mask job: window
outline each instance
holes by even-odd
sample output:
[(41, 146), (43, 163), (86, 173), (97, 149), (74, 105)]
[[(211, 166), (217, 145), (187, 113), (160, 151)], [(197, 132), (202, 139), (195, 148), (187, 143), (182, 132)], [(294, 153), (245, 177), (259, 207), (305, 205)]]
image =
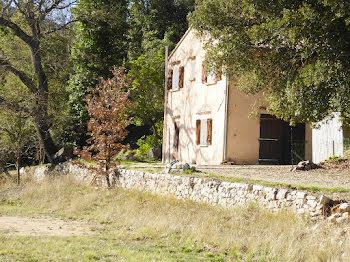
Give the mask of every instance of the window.
[(216, 72), (208, 72), (206, 67), (206, 63), (204, 62), (203, 61), (202, 68), (202, 83), (204, 84), (208, 84), (208, 85), (212, 84), (216, 84), (218, 81), (222, 80), (222, 75), (219, 68), (217, 68)]
[(175, 67), (173, 70), (172, 81), (172, 90), (178, 90), (179, 88), (179, 67)]
[(196, 143), (197, 145), (206, 146), (212, 145), (212, 119), (208, 118), (204, 118), (206, 119), (198, 119), (196, 122)]
[(216, 73), (214, 72), (208, 72), (207, 79), (207, 84), (215, 84), (217, 82), (216, 79)]
[(191, 65), (191, 75), (190, 80), (193, 81), (195, 80), (196, 76), (196, 64), (195, 60), (192, 60)]
[(182, 66), (180, 67), (176, 67), (172, 69), (170, 69), (168, 73), (167, 84), (167, 88), (170, 89), (175, 90), (173, 91), (179, 90), (179, 89), (184, 87), (184, 67)]

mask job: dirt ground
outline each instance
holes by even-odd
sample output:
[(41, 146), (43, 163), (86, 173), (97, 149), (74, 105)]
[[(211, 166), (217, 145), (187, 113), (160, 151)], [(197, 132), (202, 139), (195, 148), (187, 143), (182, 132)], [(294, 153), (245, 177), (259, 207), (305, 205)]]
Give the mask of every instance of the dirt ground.
[(339, 188), (343, 188), (350, 189), (350, 170), (335, 170), (318, 169), (307, 171), (290, 172), (292, 166), (253, 166), (243, 166), (213, 167), (209, 166), (205, 167), (199, 167), (200, 170), (206, 173), (218, 175), (218, 176), (229, 177), (242, 178), (256, 180), (262, 180), (274, 183), (280, 183), (313, 187), (330, 188), (328, 189)]
[(6, 217), (8, 216), (0, 217), (0, 232), (3, 234), (18, 236), (57, 236), (66, 237), (84, 235), (89, 235), (94, 234), (87, 223), (75, 221), (66, 221), (58, 219), (52, 218), (39, 218), (17, 217)]

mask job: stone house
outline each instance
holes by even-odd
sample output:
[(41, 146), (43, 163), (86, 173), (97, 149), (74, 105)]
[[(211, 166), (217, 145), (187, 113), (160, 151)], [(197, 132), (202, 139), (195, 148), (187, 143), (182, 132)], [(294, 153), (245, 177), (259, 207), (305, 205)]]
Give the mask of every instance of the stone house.
[[(322, 161), (333, 155), (342, 155), (344, 150), (341, 141), (343, 137), (341, 122), (336, 118), (331, 121), (320, 124), (321, 129), (313, 130), (308, 124), (299, 124), (295, 127), (290, 127), (289, 124), (278, 119), (266, 112), (267, 105), (261, 95), (249, 96), (242, 93), (236, 88), (237, 80), (233, 74), (223, 74), (215, 72), (207, 72), (205, 62), (205, 53), (202, 42), (196, 36), (194, 30), (190, 28), (169, 56), (167, 62), (167, 80), (163, 140), (163, 162), (175, 160), (203, 165), (218, 165), (228, 161), (237, 164), (289, 164), (304, 159), (314, 160), (318, 162)], [(256, 112), (253, 117), (248, 116), (252, 113), (254, 107)]]

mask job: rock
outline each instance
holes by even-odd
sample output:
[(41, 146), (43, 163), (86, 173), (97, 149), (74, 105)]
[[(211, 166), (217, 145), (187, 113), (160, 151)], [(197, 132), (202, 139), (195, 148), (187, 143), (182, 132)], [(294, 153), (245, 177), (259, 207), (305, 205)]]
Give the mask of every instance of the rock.
[(348, 212), (350, 212), (350, 203), (344, 203), (340, 205), (339, 208), (339, 212), (343, 213)]
[(175, 171), (173, 170), (177, 169), (177, 164), (180, 163), (176, 160), (168, 163), (167, 163), (164, 170), (166, 174), (167, 173), (168, 174), (170, 172)]
[(335, 213), (334, 215), (332, 215), (326, 219), (330, 222), (335, 223), (337, 222), (338, 215), (337, 217)]
[(25, 175), (26, 172), (24, 167), (23, 166), (20, 170), (20, 174), (23, 175)]
[(306, 193), (302, 192), (298, 192), (296, 196), (297, 199), (305, 199), (307, 195)]
[(187, 163), (185, 163), (182, 168), (183, 172), (184, 171), (191, 169), (190, 165)]
[(302, 161), (297, 164), (296, 167), (295, 167), (290, 171), (308, 171), (312, 169), (316, 169), (317, 167), (318, 166), (311, 161), (307, 160), (306, 161)]
[(33, 175), (33, 178), (35, 182), (42, 182), (49, 173), (49, 167), (47, 166), (42, 166), (37, 168), (36, 168)]
[(175, 162), (177, 163), (173, 164), (172, 169), (176, 169), (179, 170), (183, 168), (183, 164), (179, 162)]
[(342, 223), (348, 220), (348, 218), (343, 217), (340, 217), (336, 218), (336, 220), (337, 223)]
[(347, 218), (349, 218), (350, 217), (350, 213), (348, 212), (344, 212), (343, 214), (342, 212), (342, 217)]
[(325, 204), (330, 204), (334, 201), (333, 200), (323, 195), (322, 195), (320, 199), (320, 203)]
[(58, 163), (64, 162), (74, 157), (73, 150), (73, 148), (71, 147), (62, 147), (54, 156), (54, 160), (57, 164)]
[(159, 148), (151, 148), (149, 151), (148, 158), (157, 159), (161, 159), (162, 153), (161, 149)]
[(127, 154), (126, 156), (122, 157), (122, 160), (126, 160), (135, 161), (137, 160), (137, 157), (132, 154)]
[(284, 189), (280, 189), (277, 194), (277, 199), (280, 200), (285, 199), (288, 192), (288, 190)]

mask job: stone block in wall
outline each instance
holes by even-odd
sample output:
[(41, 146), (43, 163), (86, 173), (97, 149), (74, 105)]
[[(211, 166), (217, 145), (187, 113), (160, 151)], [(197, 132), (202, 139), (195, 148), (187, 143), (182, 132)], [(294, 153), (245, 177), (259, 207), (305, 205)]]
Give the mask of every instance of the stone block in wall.
[(284, 189), (280, 189), (277, 194), (277, 198), (278, 200), (285, 199), (288, 193), (288, 190)]
[(307, 195), (306, 193), (302, 192), (297, 192), (296, 197), (298, 199), (305, 199)]
[(339, 208), (339, 212), (343, 213), (346, 212), (350, 212), (350, 203), (344, 203), (340, 205)]
[(267, 194), (266, 199), (270, 201), (271, 200), (276, 200), (277, 194), (277, 189), (273, 190), (269, 190), (271, 191)]

